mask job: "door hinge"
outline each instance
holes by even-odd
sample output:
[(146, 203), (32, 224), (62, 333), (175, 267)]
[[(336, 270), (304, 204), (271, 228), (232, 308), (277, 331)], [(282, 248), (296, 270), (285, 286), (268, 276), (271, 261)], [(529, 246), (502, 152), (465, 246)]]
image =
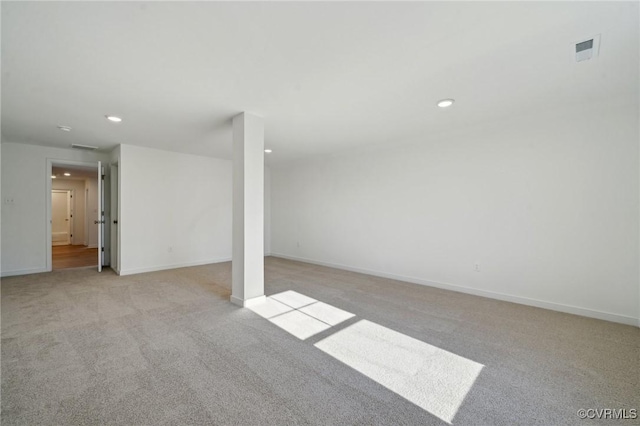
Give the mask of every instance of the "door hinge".
[(101, 251), (104, 252), (104, 247), (103, 248), (102, 246)]
[(103, 173), (101, 176), (102, 180), (106, 179), (105, 178), (105, 176)]

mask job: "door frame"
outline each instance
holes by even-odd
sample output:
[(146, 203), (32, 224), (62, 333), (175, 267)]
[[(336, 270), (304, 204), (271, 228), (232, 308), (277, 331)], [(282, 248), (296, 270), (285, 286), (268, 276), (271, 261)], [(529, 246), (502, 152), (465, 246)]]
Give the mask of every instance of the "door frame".
[(105, 172), (101, 161), (98, 161), (97, 187), (98, 203), (98, 219), (94, 223), (98, 225), (98, 272), (102, 272), (103, 265), (105, 262), (105, 241), (104, 237), (105, 223), (105, 207), (104, 196)]
[(120, 172), (119, 163), (117, 161), (110, 163), (108, 169), (109, 173), (109, 187), (110, 203), (109, 207), (110, 211), (109, 238), (110, 242), (110, 267), (114, 270), (116, 274), (120, 275), (120, 247), (119, 243), (120, 239), (120, 228), (119, 224), (120, 210), (120, 200), (119, 196), (120, 192)]
[(53, 158), (47, 158), (46, 163), (46, 173), (45, 177), (46, 193), (45, 207), (46, 211), (45, 217), (46, 233), (45, 243), (46, 263), (46, 271), (52, 271), (52, 219), (52, 178), (51, 180), (53, 166), (54, 164), (59, 165), (91, 167), (95, 167), (97, 172), (99, 162), (74, 161), (70, 160), (61, 160)]

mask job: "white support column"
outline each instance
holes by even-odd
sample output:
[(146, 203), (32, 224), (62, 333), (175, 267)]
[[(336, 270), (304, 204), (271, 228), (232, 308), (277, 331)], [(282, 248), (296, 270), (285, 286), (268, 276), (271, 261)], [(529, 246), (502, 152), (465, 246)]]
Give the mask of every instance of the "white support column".
[(264, 137), (264, 127), (263, 118), (245, 112), (233, 117), (233, 238), (232, 261), (232, 288), (231, 303), (246, 307), (264, 300)]

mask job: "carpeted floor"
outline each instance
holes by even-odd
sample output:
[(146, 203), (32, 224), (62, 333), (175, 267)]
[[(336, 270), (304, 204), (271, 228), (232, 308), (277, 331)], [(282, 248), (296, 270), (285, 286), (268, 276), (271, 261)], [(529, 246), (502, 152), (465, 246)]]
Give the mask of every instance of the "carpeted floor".
[[(297, 335), (305, 321), (286, 325), (281, 317), (239, 308), (230, 303), (230, 263), (119, 277), (112, 273), (81, 269), (2, 279), (2, 425), (95, 425), (235, 424), (247, 425), (326, 424), (361, 425), (446, 424), (437, 407), (445, 407), (453, 425), (596, 424), (598, 420), (579, 420), (577, 409), (640, 409), (639, 373), (640, 329), (632, 327), (276, 258), (266, 258), (266, 291), (269, 296), (291, 291), (324, 303), (325, 312), (348, 312), (335, 323), (329, 321), (310, 335)], [(455, 385), (466, 383), (463, 398), (454, 404), (448, 381), (458, 373), (456, 362), (474, 367), (474, 373)], [(410, 378), (433, 378), (434, 383), (426, 383), (423, 402), (414, 382), (399, 381), (403, 374)], [(638, 420), (622, 420), (612, 424), (638, 424)], [(389, 370), (388, 360), (399, 362)], [(436, 407), (432, 412), (420, 407)]]

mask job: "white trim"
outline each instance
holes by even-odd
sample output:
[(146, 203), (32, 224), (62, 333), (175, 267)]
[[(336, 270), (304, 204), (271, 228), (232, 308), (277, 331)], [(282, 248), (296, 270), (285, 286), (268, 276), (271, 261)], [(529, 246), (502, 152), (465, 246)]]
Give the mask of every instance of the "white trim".
[(94, 245), (87, 245), (86, 248), (98, 248), (98, 245), (96, 244), (92, 244)]
[(264, 295), (248, 299), (241, 299), (237, 297), (232, 295), (230, 298), (231, 303), (238, 306), (243, 307), (251, 307), (265, 302), (266, 300), (266, 296)]
[(117, 145), (120, 147), (119, 150), (118, 161), (116, 161), (118, 173), (117, 182), (117, 215), (118, 225), (116, 229), (117, 233), (117, 239), (116, 243), (117, 247), (117, 267), (116, 271), (118, 275), (122, 275), (120, 273), (122, 263), (121, 248), (121, 225), (122, 221), (121, 206), (121, 196), (122, 180), (121, 175), (122, 173), (120, 161), (121, 161), (121, 145)]
[(118, 221), (119, 215), (119, 168), (117, 162), (113, 162), (109, 164), (109, 214), (109, 245), (110, 249), (109, 254), (109, 266), (118, 274), (119, 265), (118, 260), (119, 254), (118, 233), (119, 225), (113, 224)]
[(399, 275), (327, 262), (317, 261), (305, 258), (286, 255), (273, 252), (271, 256), (297, 261), (376, 276), (453, 291), (494, 299), (536, 307), (561, 312), (603, 320), (635, 326), (640, 327), (640, 319), (638, 318), (568, 305), (501, 293), (477, 289), (453, 284), (431, 281), (418, 278)]
[(97, 175), (97, 222), (95, 222), (97, 225), (98, 262), (97, 269), (101, 273), (104, 262), (104, 201), (104, 171), (102, 167), (102, 162), (98, 160)]
[(175, 269), (187, 267), (204, 265), (209, 264), (219, 263), (231, 261), (231, 257), (227, 258), (220, 258), (204, 260), (200, 261), (179, 263), (180, 264), (163, 265), (148, 267), (128, 269), (121, 269), (118, 274), (121, 276), (130, 275), (141, 273), (160, 271), (170, 269)]
[(6, 277), (32, 274), (50, 272), (45, 268), (30, 268), (32, 269), (28, 269), (9, 271), (2, 271), (0, 275), (2, 277)]
[(76, 203), (77, 197), (75, 193), (75, 189), (70, 189), (70, 208), (71, 206), (70, 213), (70, 241), (71, 245), (75, 245), (77, 240), (77, 236), (75, 237), (72, 235), (76, 234), (75, 229), (76, 222), (75, 221), (77, 216), (76, 211)]

